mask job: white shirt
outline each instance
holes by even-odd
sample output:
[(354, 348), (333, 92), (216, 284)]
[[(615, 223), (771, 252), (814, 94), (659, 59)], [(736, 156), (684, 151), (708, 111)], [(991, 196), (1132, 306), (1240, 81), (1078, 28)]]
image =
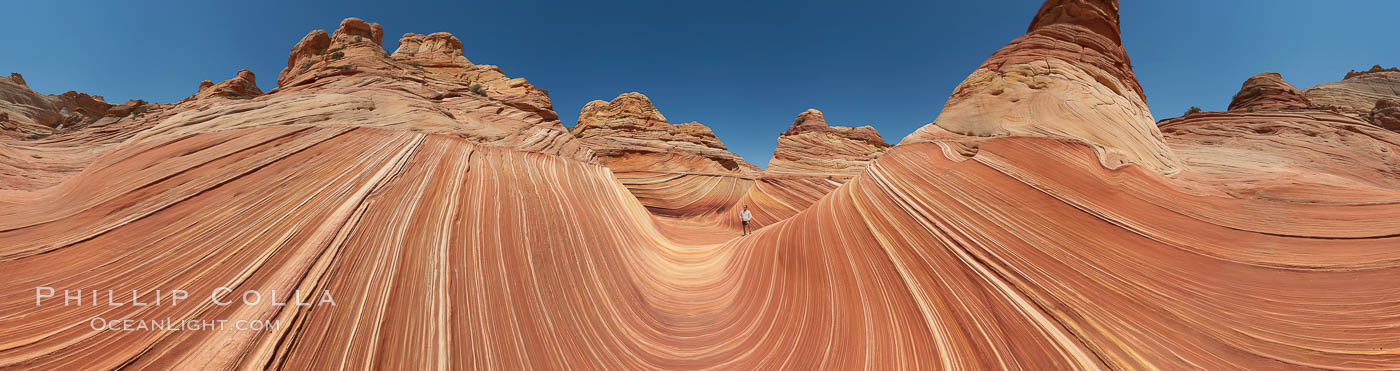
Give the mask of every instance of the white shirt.
[(747, 221), (751, 221), (752, 217), (752, 216), (749, 210), (745, 209), (740, 214), (741, 220), (747, 222)]

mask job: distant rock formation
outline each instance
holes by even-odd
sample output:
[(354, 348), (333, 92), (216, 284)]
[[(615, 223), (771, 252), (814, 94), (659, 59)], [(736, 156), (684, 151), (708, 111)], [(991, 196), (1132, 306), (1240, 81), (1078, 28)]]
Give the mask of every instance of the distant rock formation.
[(1124, 163), (1136, 163), (1162, 173), (1173, 173), (1180, 170), (1179, 163), (1157, 130), (1120, 38), (1118, 4), (1115, 0), (1052, 0), (1045, 3), (1032, 21), (1027, 34), (1014, 40), (991, 56), (955, 89), (937, 120), (912, 134), (900, 143), (938, 140), (940, 132), (979, 137), (1006, 136), (1035, 136), (1071, 139), (1087, 143), (1098, 151), (1105, 166), (1115, 168)]
[[(592, 152), (574, 139), (560, 122), (546, 93), (520, 78), (507, 78), (498, 67), (473, 64), (462, 55), (462, 41), (447, 33), (436, 33), (425, 36), (409, 33), (400, 40), (400, 48), (392, 55), (382, 48), (383, 30), (378, 24), (351, 17), (343, 20), (334, 32), (311, 31), (292, 47), (285, 67), (278, 76), (278, 88), (258, 96), (253, 75), (240, 73), (235, 79), (216, 85), (203, 84), (196, 96), (255, 97), (246, 104), (262, 107), (255, 115), (243, 114), (234, 122), (215, 120), (224, 129), (257, 125), (258, 120), (303, 125), (321, 124), (379, 126), (458, 135), (479, 143), (592, 161)], [(162, 124), (154, 133), (187, 131), (196, 129), (178, 123), (183, 120), (208, 120), (211, 113), (188, 115)], [(234, 109), (222, 106), (210, 106), (215, 110)]]
[(1367, 71), (1352, 71), (1346, 74), (1345, 80), (1320, 84), (1303, 90), (1308, 99), (1318, 107), (1334, 109), (1351, 116), (1366, 119), (1379, 100), (1385, 99), (1400, 100), (1400, 71), (1395, 68), (1386, 69), (1378, 65)]
[(113, 106), (109, 103), (105, 102), (101, 96), (92, 96), (84, 93), (80, 93), (73, 91), (69, 91), (53, 97), (61, 112), (70, 112), (77, 115), (65, 115), (71, 119), (65, 121), (65, 128), (77, 123), (69, 120), (75, 119), (78, 120), (89, 119), (102, 116)]
[(1280, 111), (1306, 109), (1314, 108), (1312, 104), (1302, 92), (1284, 80), (1280, 74), (1271, 72), (1256, 75), (1247, 80), (1242, 86), (1240, 91), (1235, 95), (1228, 107), (1229, 111)]
[(113, 106), (105, 113), (105, 116), (110, 117), (123, 117), (141, 113), (145, 109), (148, 104), (148, 102), (138, 99), (130, 100), (122, 104)]
[(830, 174), (845, 176), (854, 176), (860, 174), (869, 163), (889, 148), (875, 129), (869, 126), (855, 127), (828, 126), (821, 111), (810, 109), (798, 115), (789, 129), (780, 136), (773, 156), (769, 161), (765, 173), (776, 174), (782, 173), (815, 175)]
[[(381, 46), (383, 28), (356, 18), (348, 18), (332, 33), (313, 31), (296, 44), (288, 54), (288, 65), (279, 76), (280, 86), (265, 93), (259, 89), (253, 72), (244, 70), (224, 82), (202, 81), (193, 95), (176, 103), (161, 104), (137, 100), (115, 105), (104, 102), (102, 97), (72, 92), (49, 97), (30, 91), (21, 75), (0, 76), (0, 136), (37, 141), (18, 153), (0, 153), (0, 157), (62, 159), (61, 163), (48, 162), (43, 172), (30, 168), (21, 172), (0, 163), (0, 186), (26, 190), (51, 186), (74, 174), (106, 147), (126, 143), (148, 143), (201, 134), (259, 127), (330, 127), (339, 129), (361, 127), (450, 135), (477, 144), (550, 155), (593, 163), (592, 152), (569, 134), (557, 117), (545, 93), (537, 90), (510, 92), (491, 83), (475, 88), (483, 71), (499, 73), (499, 68), (462, 63), (430, 68), (392, 58)], [(521, 79), (509, 79), (499, 75), (501, 82), (515, 81), (520, 86), (530, 86)], [(73, 156), (71, 148), (81, 145), (86, 149)], [(450, 34), (440, 33), (440, 39), (456, 40)], [(36, 147), (52, 142), (53, 148)], [(87, 130), (69, 130), (78, 125)]]
[(111, 105), (103, 101), (101, 97), (71, 91), (58, 95), (44, 95), (31, 90), (23, 76), (18, 73), (13, 73), (7, 77), (0, 77), (0, 133), (7, 133), (11, 135), (45, 135), (55, 131), (88, 123), (106, 114)]
[(1344, 76), (1344, 80), (1370, 73), (1385, 72), (1400, 72), (1400, 68), (1394, 67), (1388, 68), (1384, 68), (1380, 65), (1375, 65), (1370, 69), (1365, 71), (1361, 71), (1351, 70)]
[(246, 68), (237, 72), (235, 77), (225, 81), (215, 84), (208, 80), (201, 82), (196, 93), (185, 100), (195, 100), (213, 97), (222, 97), (240, 99), (252, 98), (264, 94), (256, 84), (256, 79), (254, 74)]
[(618, 170), (651, 170), (673, 172), (696, 172), (718, 174), (747, 174), (757, 172), (758, 168), (729, 151), (708, 127), (696, 122), (671, 125), (646, 96), (640, 93), (631, 92), (622, 94), (610, 101), (595, 100), (585, 105), (580, 112), (578, 123), (570, 132), (593, 150), (603, 164)]

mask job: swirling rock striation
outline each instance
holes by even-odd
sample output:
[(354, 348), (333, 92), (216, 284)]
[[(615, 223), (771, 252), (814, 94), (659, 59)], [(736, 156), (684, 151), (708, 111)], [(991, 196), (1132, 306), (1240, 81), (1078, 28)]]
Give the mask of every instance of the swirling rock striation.
[[(226, 131), (118, 149), (94, 163), (95, 170), (38, 199), (22, 201), (0, 220), (0, 267), (20, 278), (6, 282), (0, 308), (28, 316), (0, 318), (0, 334), (14, 342), (0, 348), (0, 364), (29, 367), (254, 367), (534, 368), (601, 367), (688, 369), (786, 364), (796, 368), (1213, 368), (1394, 367), (1400, 359), (1370, 351), (1393, 348), (1400, 305), (1388, 292), (1400, 272), (1395, 244), (1400, 233), (1400, 190), (1379, 188), (1352, 202), (1314, 204), (1200, 195), (1142, 167), (1103, 169), (1093, 149), (1076, 143), (1025, 137), (985, 139), (971, 158), (958, 155), (950, 143), (916, 143), (895, 147), (858, 176), (796, 215), (749, 236), (718, 245), (697, 245), (673, 239), (622, 186), (597, 164), (476, 144), (444, 135), (373, 129), (284, 126)], [(253, 305), (33, 307), (33, 285), (107, 288), (122, 292), (172, 286), (204, 293), (221, 286), (277, 293), (278, 302), (313, 300), (307, 292), (335, 292), (336, 307)], [(75, 324), (93, 317), (282, 320), (276, 331), (96, 332)], [(81, 195), (58, 202), (46, 201), (63, 194)]]
[[(707, 189), (723, 202), (806, 206), (755, 212), (771, 224), (744, 238), (727, 222), (662, 217), (601, 157), (571, 152), (539, 114), (472, 91), (456, 67), (414, 67), (377, 50), (378, 27), (348, 20), (328, 45), (345, 46), (343, 58), (319, 60), (278, 88), (250, 99), (198, 99), (172, 104), (132, 104), (135, 115), (112, 117), (36, 140), (0, 135), (0, 165), (48, 179), (23, 186), (1, 175), (0, 179), (0, 368), (322, 369), (337, 368), (443, 369), (1397, 369), (1400, 361), (1400, 175), (1394, 167), (1399, 134), (1347, 116), (1322, 110), (1212, 112), (1164, 121), (1159, 136), (1180, 169), (1169, 173), (1147, 161), (1104, 167), (1105, 161), (1134, 153), (1129, 142), (1095, 141), (1123, 131), (1094, 115), (1060, 116), (1034, 127), (1078, 128), (1077, 135), (969, 135), (932, 125), (869, 163), (845, 183), (806, 175), (677, 174), (678, 188), (654, 188), (654, 197), (679, 204)], [(1095, 33), (1117, 30), (1116, 3), (1048, 1), (1031, 29)], [(278, 321), (262, 331), (93, 331), (91, 319), (193, 321)], [(68, 290), (109, 290), (107, 301), (122, 301), (127, 292), (148, 303), (158, 290), (187, 289), (192, 297), (178, 305), (64, 305), (62, 297), (36, 306), (36, 286)], [(668, 123), (645, 110), (617, 110), (630, 125)], [(249, 290), (265, 296), (252, 304), (216, 305)], [(335, 306), (276, 304), (316, 301), (323, 291), (334, 295)], [(1127, 94), (1097, 103), (1135, 108)], [(1048, 85), (1098, 90), (1079, 80)], [(1033, 100), (999, 101), (1007, 107), (1045, 103)]]

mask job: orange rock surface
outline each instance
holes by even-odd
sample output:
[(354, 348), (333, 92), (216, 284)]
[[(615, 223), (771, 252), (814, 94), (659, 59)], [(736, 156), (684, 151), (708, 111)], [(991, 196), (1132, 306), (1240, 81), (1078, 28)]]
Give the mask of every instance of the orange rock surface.
[[(956, 91), (943, 115), (844, 180), (809, 173), (773, 174), (719, 162), (729, 152), (694, 127), (671, 125), (639, 95), (588, 105), (573, 136), (547, 115), (548, 96), (524, 85), (489, 85), (460, 54), (451, 37), (406, 35), (393, 56), (379, 49), (380, 27), (349, 18), (333, 36), (314, 31), (294, 47), (278, 88), (247, 99), (193, 99), (171, 104), (131, 104), (131, 112), (40, 138), (0, 135), (0, 338), (0, 368), (571, 369), (1400, 369), (1400, 180), (1400, 135), (1353, 117), (1323, 110), (1207, 112), (1153, 125), (1118, 38), (1116, 0), (1049, 0), (1033, 21), (1030, 33), (996, 54)], [(279, 326), (258, 331), (94, 331), (89, 324), (93, 320), (276, 321)], [(732, 207), (753, 202), (762, 230), (740, 238)], [(192, 294), (181, 304), (133, 305), (132, 296), (144, 301), (176, 288)], [(98, 291), (92, 305), (63, 305), (63, 290)], [(253, 291), (264, 295), (258, 303), (216, 304)], [(274, 304), (318, 301), (320, 293), (334, 294), (334, 306)], [(36, 287), (55, 287), (59, 295), (36, 305)], [(1072, 45), (1087, 48), (1082, 59), (1068, 58)]]

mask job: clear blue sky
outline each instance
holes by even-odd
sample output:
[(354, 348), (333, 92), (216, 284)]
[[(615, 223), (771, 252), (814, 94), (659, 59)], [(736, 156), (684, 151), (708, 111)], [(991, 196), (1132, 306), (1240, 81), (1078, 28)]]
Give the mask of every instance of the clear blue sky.
[[(891, 144), (936, 117), (953, 88), (990, 54), (1023, 33), (1041, 0), (967, 1), (633, 1), (611, 2), (453, 1), (431, 2), (337, 1), (232, 1), (206, 2), (32, 1), (6, 2), (0, 73), (21, 72), (36, 91), (52, 94), (73, 90), (105, 96), (110, 103), (136, 98), (169, 103), (192, 94), (201, 80), (224, 81), (241, 68), (253, 69), (263, 90), (272, 89), (292, 45), (312, 29), (334, 30), (342, 18), (353, 16), (380, 23), (386, 31), (385, 48), (392, 51), (403, 33), (451, 32), (463, 40), (468, 58), (477, 63), (500, 65), (510, 77), (523, 77), (549, 91), (564, 124), (572, 127), (583, 104), (634, 90), (648, 95), (672, 122), (698, 121), (712, 127), (729, 148), (760, 167), (767, 163), (778, 135), (806, 108), (820, 108), (833, 124), (874, 125)], [(1156, 117), (1174, 117), (1193, 104), (1209, 110), (1222, 110), (1246, 78), (1259, 72), (1277, 71), (1300, 88), (1340, 79), (1347, 70), (1399, 65), (1400, 0), (1307, 1), (1303, 0), (1123, 0), (1122, 5), (1123, 39)]]

